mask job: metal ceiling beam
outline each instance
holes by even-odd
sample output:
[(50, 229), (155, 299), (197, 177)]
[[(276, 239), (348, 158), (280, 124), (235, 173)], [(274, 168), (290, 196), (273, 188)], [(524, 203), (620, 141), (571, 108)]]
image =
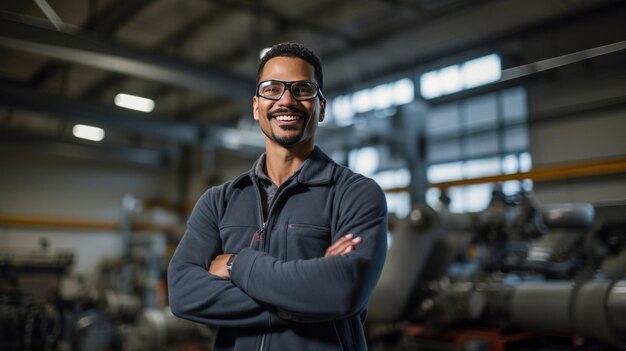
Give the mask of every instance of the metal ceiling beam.
[(84, 103), (61, 96), (44, 93), (20, 83), (0, 79), (0, 106), (16, 109), (41, 113), (41, 117), (54, 118), (59, 118), (78, 123), (85, 123), (96, 126), (135, 132), (139, 134), (161, 137), (171, 140), (200, 147), (214, 147), (235, 150), (243, 154), (257, 156), (264, 147), (264, 140), (261, 132), (214, 126), (205, 126), (194, 123), (174, 120), (153, 114), (147, 114), (113, 107), (96, 105)]
[(201, 139), (201, 131), (199, 126), (195, 124), (171, 120), (157, 115), (130, 111), (110, 106), (102, 106), (83, 103), (61, 96), (44, 93), (18, 83), (0, 79), (0, 106), (41, 113), (43, 117), (61, 118), (75, 122), (80, 122), (102, 127), (109, 127), (121, 130), (136, 132), (142, 134), (158, 136), (185, 143), (198, 143)]
[(123, 24), (127, 23), (152, 3), (144, 0), (117, 0), (106, 5), (106, 7), (88, 19), (84, 26), (87, 30), (99, 33), (111, 34), (116, 32)]
[[(163, 52), (170, 47), (174, 46), (182, 49), (184, 44), (199, 28), (215, 21), (225, 15), (226, 11), (220, 9), (212, 10), (200, 16), (196, 19), (186, 24), (180, 29), (169, 36), (159, 41), (152, 49), (153, 52)], [(99, 96), (105, 90), (113, 85), (124, 81), (128, 77), (120, 75), (112, 75), (86, 90), (79, 96), (82, 98), (92, 100)], [(160, 88), (158, 93), (152, 96), (157, 99), (162, 96), (174, 90), (176, 87), (168, 84), (167, 88)], [(140, 0), (145, 3), (145, 0)]]
[[(123, 24), (127, 22), (149, 5), (150, 3), (144, 0), (118, 0), (109, 4), (95, 16), (91, 16), (83, 26), (85, 33), (90, 32), (97, 33), (97, 35), (103, 35), (111, 36)], [(40, 86), (57, 73), (67, 68), (67, 63), (61, 63), (57, 61), (50, 61), (30, 77), (30, 84)], [(94, 3), (90, 3), (90, 6), (97, 7)]]
[[(459, 45), (440, 48), (431, 52), (421, 52), (411, 60), (404, 63), (379, 69), (370, 69), (368, 77), (362, 77), (361, 82), (373, 80), (401, 72), (414, 72), (418, 66), (443, 58), (456, 55), (476, 48), (491, 47), (499, 43), (517, 38), (528, 37), (574, 24), (579, 21), (594, 16), (599, 16), (615, 12), (626, 12), (626, 2), (617, 0), (606, 0), (589, 5), (553, 18), (544, 19), (536, 23), (528, 23), (524, 26), (495, 31), (489, 36), (478, 37), (470, 39)], [(435, 19), (449, 15), (444, 12), (437, 15), (431, 15), (427, 21), (404, 27), (391, 33), (381, 33), (362, 40), (355, 44), (348, 50), (344, 48), (327, 52), (320, 53), (327, 67), (337, 62), (341, 62), (351, 55), (383, 49), (387, 43), (403, 36), (405, 32), (418, 29), (430, 23)], [(340, 82), (333, 85), (327, 84), (325, 91), (326, 95), (340, 94), (355, 90), (353, 82)], [(461, 9), (479, 4), (497, 3), (499, 0), (478, 0), (461, 7)]]
[(320, 35), (325, 35), (337, 39), (339, 39), (349, 44), (355, 39), (353, 36), (343, 32), (327, 28), (318, 24), (307, 16), (303, 16), (296, 18), (284, 15), (280, 12), (261, 6), (260, 2), (256, 2), (242, 1), (236, 2), (225, 0), (211, 0), (209, 1), (222, 7), (236, 10), (243, 11), (257, 15), (262, 15), (271, 19), (274, 21), (280, 22), (288, 26), (312, 31)]
[(165, 150), (151, 149), (118, 145), (105, 145), (63, 141), (57, 138), (46, 137), (44, 136), (18, 132), (11, 130), (4, 130), (0, 127), (0, 145), (8, 147), (31, 150), (38, 153), (43, 152), (64, 156), (100, 161), (104, 160), (117, 161), (160, 167), (169, 165), (172, 162), (170, 154)]
[(251, 79), (206, 68), (200, 68), (193, 65), (104, 41), (102, 39), (67, 33), (3, 19), (0, 19), (0, 45), (6, 47), (110, 71), (192, 89), (197, 91), (220, 95), (228, 98), (243, 99), (249, 101), (251, 92), (249, 90), (253, 84)]

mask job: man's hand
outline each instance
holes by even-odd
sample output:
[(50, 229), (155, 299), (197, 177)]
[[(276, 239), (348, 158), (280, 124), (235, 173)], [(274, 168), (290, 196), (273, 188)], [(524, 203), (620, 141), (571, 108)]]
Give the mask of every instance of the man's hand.
[[(326, 249), (325, 257), (333, 256), (344, 255), (350, 252), (362, 241), (362, 237), (353, 237), (353, 234), (346, 234)], [(229, 259), (233, 254), (220, 254), (210, 264), (208, 272), (221, 278), (228, 280), (230, 279), (230, 275), (226, 267)]]
[(223, 279), (230, 280), (230, 275), (226, 267), (228, 260), (233, 254), (220, 254), (210, 263), (209, 272), (210, 273), (219, 277)]
[(341, 255), (344, 255), (350, 252), (361, 242), (362, 238), (360, 237), (353, 237), (353, 234), (347, 234), (342, 237), (330, 246), (328, 248), (325, 253), (325, 257)]

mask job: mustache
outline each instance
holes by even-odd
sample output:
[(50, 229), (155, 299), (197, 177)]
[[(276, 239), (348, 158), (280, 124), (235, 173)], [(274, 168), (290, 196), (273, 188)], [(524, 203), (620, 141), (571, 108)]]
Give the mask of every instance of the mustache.
[(282, 108), (275, 110), (268, 113), (268, 115), (271, 119), (277, 115), (286, 114), (298, 114), (305, 117), (306, 115), (306, 111), (304, 111), (298, 108)]

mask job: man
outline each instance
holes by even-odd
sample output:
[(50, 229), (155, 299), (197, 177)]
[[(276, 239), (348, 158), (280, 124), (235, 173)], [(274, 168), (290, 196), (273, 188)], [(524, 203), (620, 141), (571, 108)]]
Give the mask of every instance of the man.
[(299, 44), (283, 43), (273, 47), (260, 61), (257, 77), (257, 91), (253, 99), (253, 114), (265, 136), (266, 150), (250, 171), (227, 183), (210, 189), (201, 196), (189, 219), (187, 229), (170, 263), (168, 277), (171, 310), (179, 317), (219, 327), (214, 350), (278, 350), (282, 351), (367, 350), (363, 328), (368, 300), (381, 272), (386, 252), (386, 206), (384, 194), (375, 182), (334, 163), (313, 143), (317, 126), (324, 118), (326, 103), (322, 93), (323, 79), (320, 61), (314, 53)]

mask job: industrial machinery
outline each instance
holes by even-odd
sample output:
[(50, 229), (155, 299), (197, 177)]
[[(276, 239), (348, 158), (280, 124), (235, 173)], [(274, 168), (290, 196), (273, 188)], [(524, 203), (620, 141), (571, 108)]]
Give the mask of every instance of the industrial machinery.
[[(207, 326), (180, 319), (172, 315), (168, 307), (146, 307), (146, 301), (154, 295), (148, 292), (144, 279), (136, 279), (146, 274), (145, 263), (138, 259), (102, 262), (100, 285), (95, 289), (69, 273), (74, 261), (74, 254), (70, 252), (52, 252), (43, 249), (20, 252), (0, 252), (0, 350), (7, 351), (54, 350), (97, 351), (116, 350), (133, 351), (178, 350), (182, 345), (192, 346), (196, 350), (210, 350), (215, 331)], [(132, 288), (128, 294), (119, 289), (119, 271), (134, 271)]]
[(408, 217), (397, 224), (383, 273), (369, 305), (368, 334), (371, 350), (580, 350), (626, 350), (626, 220), (594, 220), (594, 207), (589, 204), (540, 205), (528, 192), (507, 198), (500, 191), (495, 191), (487, 210), (477, 213), (455, 214), (442, 209), (438, 211), (424, 205), (416, 206)]
[(75, 257), (72, 251), (51, 252), (46, 239), (42, 239), (40, 247), (22, 251), (0, 251), (0, 351), (106, 351), (110, 350), (133, 351), (171, 351), (183, 349), (192, 349), (198, 351), (211, 351), (215, 331), (208, 326), (181, 319), (173, 316), (168, 306), (163, 281), (165, 266), (165, 237), (152, 233), (139, 234), (132, 231), (132, 222), (138, 202), (135, 198), (127, 197), (124, 201), (121, 236), (123, 249), (121, 256), (103, 260), (100, 264), (93, 284), (89, 284), (78, 275), (71, 273)]
[(66, 331), (64, 320), (68, 316), (62, 313), (65, 304), (59, 295), (59, 289), (62, 277), (73, 263), (74, 257), (71, 252), (57, 252), (53, 253), (46, 251), (47, 243), (44, 239), (41, 243), (41, 250), (21, 253), (0, 252), (0, 350), (55, 350)]

